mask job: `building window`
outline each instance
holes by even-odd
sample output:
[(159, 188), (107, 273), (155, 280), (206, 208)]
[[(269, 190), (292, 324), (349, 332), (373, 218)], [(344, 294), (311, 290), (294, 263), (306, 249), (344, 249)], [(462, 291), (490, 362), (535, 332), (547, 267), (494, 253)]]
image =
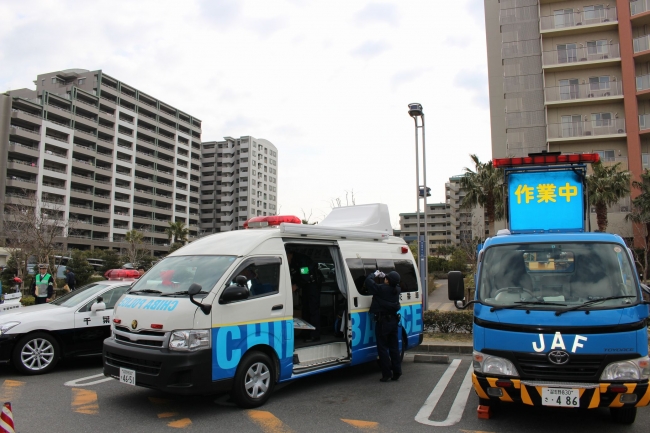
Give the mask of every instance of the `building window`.
[(559, 81), (560, 87), (560, 92), (561, 100), (568, 100), (577, 99), (579, 96), (579, 79), (564, 79)]
[(589, 86), (590, 90), (605, 90), (610, 88), (610, 77), (608, 76), (601, 76), (599, 77), (590, 77), (589, 80)]
[(584, 16), (586, 21), (593, 21), (591, 20), (601, 21), (605, 16), (605, 9), (603, 5), (584, 6)]
[(612, 124), (612, 117), (611, 113), (593, 113), (591, 114), (592, 126), (595, 127), (600, 127), (611, 126)]
[(574, 26), (574, 13), (573, 9), (562, 9), (554, 11), (554, 20), (555, 28), (559, 28), (570, 27)]
[(601, 161), (606, 162), (611, 162), (615, 161), (615, 151), (613, 150), (597, 150), (593, 152), (599, 154), (600, 158)]
[(80, 78), (79, 80), (78, 78), (78, 83), (79, 85), (83, 85), (85, 81), (85, 78)]
[(588, 41), (587, 44), (587, 55), (600, 55), (608, 53), (608, 42), (605, 38), (604, 40)]
[(650, 154), (646, 153), (643, 153), (642, 156), (642, 167), (645, 169), (650, 169)]

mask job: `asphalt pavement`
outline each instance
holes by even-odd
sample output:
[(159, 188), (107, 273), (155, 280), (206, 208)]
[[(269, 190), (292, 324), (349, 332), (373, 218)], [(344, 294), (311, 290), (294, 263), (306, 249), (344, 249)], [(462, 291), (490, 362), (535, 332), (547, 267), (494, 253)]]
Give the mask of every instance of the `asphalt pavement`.
[(341, 432), (367, 431), (384, 433), (395, 432), (541, 432), (557, 431), (586, 432), (609, 430), (624, 430), (628, 432), (646, 432), (650, 426), (650, 408), (640, 408), (636, 424), (628, 427), (611, 423), (607, 409), (585, 410), (538, 408), (504, 404), (491, 420), (478, 420), (476, 413), (478, 399), (468, 385), (467, 374), (471, 365), (470, 357), (463, 356), (451, 357), (451, 364), (433, 364), (413, 363), (413, 355), (407, 354), (403, 367), (404, 374), (398, 382), (379, 383), (380, 371), (374, 363), (315, 376), (278, 387), (266, 405), (255, 410), (243, 410), (231, 404), (226, 396), (179, 397), (141, 388), (128, 386), (102, 376), (100, 358), (90, 358), (66, 363), (52, 373), (44, 376), (22, 376), (9, 366), (0, 366), (0, 401), (12, 401), (16, 432), (147, 432), (179, 429), (200, 432), (252, 432), (256, 433)]
[(444, 279), (435, 280), (435, 281), (437, 287), (429, 296), (428, 302), (429, 310), (452, 311), (456, 311), (457, 310), (452, 302), (448, 300), (448, 280)]

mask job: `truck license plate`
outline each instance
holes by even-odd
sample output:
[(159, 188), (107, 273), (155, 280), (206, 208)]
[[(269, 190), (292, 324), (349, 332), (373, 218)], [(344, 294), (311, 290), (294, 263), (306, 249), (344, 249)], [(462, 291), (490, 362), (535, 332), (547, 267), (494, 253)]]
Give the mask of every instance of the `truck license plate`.
[(569, 407), (579, 407), (580, 402), (579, 389), (553, 388), (542, 388), (542, 404), (546, 406)]
[(136, 385), (136, 372), (133, 370), (122, 368), (120, 368), (120, 382), (123, 383), (134, 386)]

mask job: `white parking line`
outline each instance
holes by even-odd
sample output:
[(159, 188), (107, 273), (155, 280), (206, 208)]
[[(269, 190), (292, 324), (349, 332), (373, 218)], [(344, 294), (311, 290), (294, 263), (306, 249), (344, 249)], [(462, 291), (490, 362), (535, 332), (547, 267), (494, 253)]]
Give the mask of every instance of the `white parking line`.
[[(95, 375), (81, 378), (70, 381), (64, 383), (65, 386), (74, 387), (81, 387), (86, 386), (93, 385), (109, 381), (114, 380), (113, 378), (106, 378), (103, 373)], [(104, 377), (103, 379), (86, 382), (85, 381), (97, 378), (99, 377)]]
[(472, 371), (473, 367), (471, 363), (453, 403), (447, 418), (443, 421), (433, 421), (429, 419), (432, 413), (461, 362), (461, 359), (454, 359), (437, 384), (417, 414), (415, 420), (422, 424), (433, 426), (450, 426), (459, 422), (463, 414), (472, 385)]

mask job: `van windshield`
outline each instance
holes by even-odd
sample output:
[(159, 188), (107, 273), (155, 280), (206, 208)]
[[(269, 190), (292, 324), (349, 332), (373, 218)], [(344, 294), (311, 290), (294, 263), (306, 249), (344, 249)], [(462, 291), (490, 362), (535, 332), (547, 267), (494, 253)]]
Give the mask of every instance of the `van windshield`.
[(236, 256), (176, 256), (163, 259), (135, 283), (128, 293), (132, 294), (151, 295), (158, 296), (162, 294), (172, 294), (187, 291), (190, 285), (194, 283), (201, 285), (203, 292), (209, 293), (215, 285), (235, 260)]
[(520, 306), (530, 309), (551, 309), (560, 310), (584, 305), (584, 309), (613, 308), (632, 304), (638, 302), (638, 291), (632, 265), (625, 247), (610, 243), (579, 243), (537, 243), (493, 246), (487, 249), (482, 260), (478, 298), (486, 304), (502, 308), (512, 308)]

